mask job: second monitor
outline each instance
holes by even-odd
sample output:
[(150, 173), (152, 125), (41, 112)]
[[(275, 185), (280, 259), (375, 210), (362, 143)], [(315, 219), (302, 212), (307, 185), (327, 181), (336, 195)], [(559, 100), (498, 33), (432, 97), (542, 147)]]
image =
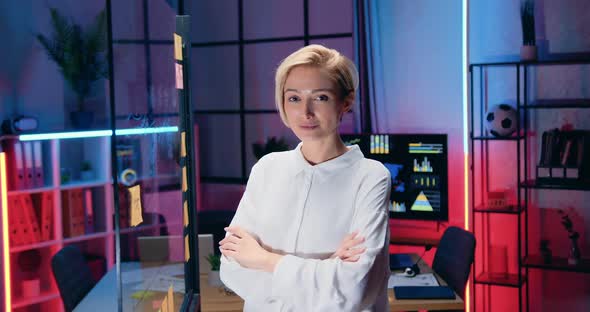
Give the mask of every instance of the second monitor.
[(366, 158), (374, 159), (382, 163), (391, 173), (392, 184), (389, 209), (390, 218), (434, 220), (448, 221), (448, 194), (447, 134), (346, 134), (341, 137), (347, 145), (357, 144)]

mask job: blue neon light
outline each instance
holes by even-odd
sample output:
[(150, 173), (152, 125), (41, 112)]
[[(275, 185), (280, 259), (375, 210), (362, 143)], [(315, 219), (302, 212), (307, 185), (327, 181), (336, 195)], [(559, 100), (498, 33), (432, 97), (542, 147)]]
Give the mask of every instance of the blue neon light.
[[(112, 136), (112, 130), (93, 130), (91, 131), (61, 132), (36, 134), (24, 134), (19, 136), (20, 141), (34, 141), (41, 140), (64, 139), (86, 138), (101, 137)], [(123, 129), (115, 129), (115, 135), (119, 136), (124, 135), (135, 135), (152, 134), (163, 133), (178, 132), (178, 126), (170, 126), (166, 127), (139, 128)]]

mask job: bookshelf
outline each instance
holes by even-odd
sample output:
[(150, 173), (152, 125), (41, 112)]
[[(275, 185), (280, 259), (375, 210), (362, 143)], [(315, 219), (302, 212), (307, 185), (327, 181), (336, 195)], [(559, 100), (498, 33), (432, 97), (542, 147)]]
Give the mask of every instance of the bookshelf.
[[(490, 286), (498, 286), (516, 289), (518, 300), (518, 311), (528, 311), (530, 307), (529, 290), (530, 269), (573, 272), (585, 274), (590, 273), (590, 259), (584, 256), (577, 265), (569, 265), (566, 257), (554, 256), (548, 260), (541, 257), (529, 241), (533, 240), (534, 222), (541, 222), (528, 215), (541, 209), (546, 197), (537, 196), (542, 192), (549, 192), (562, 190), (577, 191), (590, 191), (590, 185), (579, 164), (571, 166), (570, 161), (561, 160), (559, 165), (543, 163), (543, 132), (559, 126), (558, 124), (532, 123), (535, 112), (544, 111), (553, 114), (566, 109), (578, 111), (590, 109), (590, 98), (569, 98), (535, 99), (529, 98), (537, 85), (531, 81), (531, 72), (536, 69), (548, 66), (561, 66), (565, 68), (590, 64), (590, 60), (564, 60), (556, 61), (482, 63), (472, 63), (469, 68), (469, 78), (471, 82), (469, 118), (470, 148), (470, 206), (473, 217), (471, 221), (473, 232), (478, 233), (483, 239), (478, 243), (482, 256), (476, 256), (474, 263), (474, 284), (484, 285), (481, 297), (484, 301), (496, 299), (486, 297), (491, 295)], [(506, 137), (494, 137), (483, 127), (489, 99), (488, 84), (493, 85), (484, 79), (492, 67), (503, 67), (508, 70), (501, 78), (513, 77), (514, 95), (515, 108), (520, 116), (517, 120), (517, 126), (514, 135)], [(488, 272), (492, 270), (489, 248), (492, 242), (488, 233), (500, 231), (506, 232), (515, 246), (515, 255), (510, 262), (516, 262), (509, 266), (507, 257), (506, 273)], [(486, 194), (493, 191), (490, 176), (514, 185), (509, 191), (513, 198), (503, 207), (487, 207), (486, 202)], [(575, 179), (565, 174), (560, 178), (547, 178), (538, 174), (538, 167), (564, 170), (574, 168), (581, 173)], [(502, 177), (491, 175), (491, 159), (501, 155), (507, 163), (513, 163), (499, 169), (507, 174)], [(490, 218), (495, 218), (502, 227), (490, 225)], [(578, 148), (578, 155), (584, 155), (585, 148)], [(565, 130), (565, 132), (588, 131), (580, 129)], [(505, 224), (512, 221), (516, 223), (513, 227)], [(477, 297), (474, 288), (474, 304)]]
[[(106, 264), (104, 274), (115, 265), (114, 202), (111, 173), (111, 146), (110, 129), (93, 136), (74, 136), (67, 132), (63, 138), (58, 135), (32, 135), (24, 140), (22, 136), (0, 136), (0, 154), (4, 160), (0, 165), (1, 176), (5, 178), (0, 183), (0, 195), (2, 199), (2, 266), (11, 273), (3, 276), (3, 292), (11, 298), (7, 302), (11, 310), (20, 311), (38, 310), (45, 311), (63, 311), (63, 305), (51, 268), (51, 257), (66, 245), (75, 244), (86, 254), (103, 259)], [(38, 147), (30, 159), (23, 159), (21, 166), (26, 170), (28, 165), (34, 165), (34, 173), (39, 174), (40, 180), (15, 184), (14, 177), (17, 172), (14, 149), (19, 147), (24, 151), (26, 143)], [(138, 143), (141, 151), (154, 148), (154, 136), (161, 132), (154, 131), (136, 132), (128, 131), (124, 140), (132, 136)], [(161, 176), (169, 180), (180, 177), (173, 172), (163, 173), (150, 171), (149, 165), (142, 160), (138, 171), (146, 173), (138, 177), (137, 184), (147, 180), (152, 183)], [(25, 235), (27, 229), (35, 228), (30, 224), (21, 227), (15, 220), (28, 220), (17, 212), (24, 210), (31, 212), (40, 232), (18, 242), (12, 235)], [(121, 234), (158, 229), (164, 225), (154, 225), (121, 228)], [(38, 280), (39, 288), (29, 294), (24, 294), (23, 282)], [(82, 163), (91, 166), (93, 174), (84, 180), (81, 173)], [(20, 209), (15, 206), (27, 202), (31, 206)], [(177, 127), (170, 127), (165, 132), (175, 132)], [(25, 152), (21, 157), (28, 157)], [(28, 266), (22, 264), (34, 263)], [(73, 222), (74, 218), (80, 222)]]

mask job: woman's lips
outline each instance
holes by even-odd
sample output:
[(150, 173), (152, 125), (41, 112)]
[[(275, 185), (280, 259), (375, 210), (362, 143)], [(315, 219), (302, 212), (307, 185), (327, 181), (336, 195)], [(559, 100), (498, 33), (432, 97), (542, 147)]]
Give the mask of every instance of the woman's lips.
[(300, 128), (309, 130), (314, 129), (318, 127), (318, 125), (300, 125)]

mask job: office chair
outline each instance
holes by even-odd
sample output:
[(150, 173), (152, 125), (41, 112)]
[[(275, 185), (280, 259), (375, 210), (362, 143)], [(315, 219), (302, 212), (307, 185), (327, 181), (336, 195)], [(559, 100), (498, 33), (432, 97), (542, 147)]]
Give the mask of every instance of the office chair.
[(63, 248), (53, 256), (51, 263), (53, 274), (57, 283), (64, 307), (67, 312), (72, 311), (94, 286), (95, 283), (92, 277), (90, 268), (85, 260), (83, 255), (79, 248), (73, 245), (70, 245)]
[(432, 267), (435, 272), (446, 281), (449, 286), (462, 298), (464, 298), (465, 288), (470, 272), (471, 266), (473, 262), (476, 242), (473, 234), (458, 227), (451, 226), (446, 229), (442, 236), (434, 258)]

